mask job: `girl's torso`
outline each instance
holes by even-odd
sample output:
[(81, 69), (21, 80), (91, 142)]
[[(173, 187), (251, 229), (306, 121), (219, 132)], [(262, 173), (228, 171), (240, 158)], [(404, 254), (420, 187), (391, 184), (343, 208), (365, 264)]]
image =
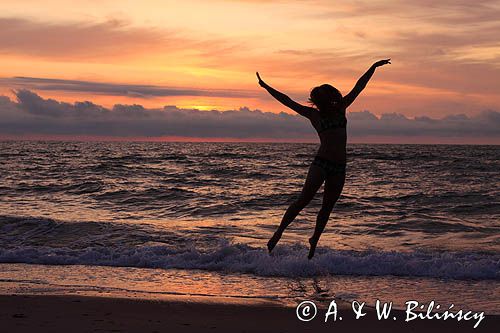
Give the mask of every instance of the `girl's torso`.
[(346, 163), (346, 147), (347, 137), (346, 126), (347, 120), (345, 115), (346, 109), (332, 109), (331, 112), (325, 115), (320, 114), (319, 110), (311, 120), (313, 127), (317, 130), (320, 140), (320, 147), (316, 155), (335, 162)]

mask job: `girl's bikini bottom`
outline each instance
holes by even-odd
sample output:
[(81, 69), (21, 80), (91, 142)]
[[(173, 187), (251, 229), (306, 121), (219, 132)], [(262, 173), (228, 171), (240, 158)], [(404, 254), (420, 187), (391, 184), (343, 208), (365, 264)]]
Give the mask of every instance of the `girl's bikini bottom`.
[(327, 159), (317, 156), (313, 160), (312, 164), (318, 166), (322, 169), (324, 173), (326, 178), (327, 178), (332, 175), (343, 174), (345, 174), (346, 170), (346, 163), (342, 163), (331, 161)]

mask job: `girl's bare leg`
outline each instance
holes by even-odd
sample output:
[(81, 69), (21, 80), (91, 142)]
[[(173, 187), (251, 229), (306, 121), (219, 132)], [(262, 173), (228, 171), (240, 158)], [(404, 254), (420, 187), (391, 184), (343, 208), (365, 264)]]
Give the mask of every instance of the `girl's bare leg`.
[(326, 179), (323, 197), (323, 201), (322, 206), (317, 216), (316, 224), (315, 229), (313, 236), (309, 240), (310, 246), (310, 250), (308, 255), (308, 259), (311, 259), (314, 255), (317, 244), (322, 233), (328, 221), (330, 214), (334, 207), (342, 191), (344, 184), (345, 178), (345, 174), (340, 174), (336, 175), (333, 175)]
[(267, 245), (269, 252), (271, 252), (281, 237), (283, 232), (296, 217), (300, 212), (312, 199), (324, 181), (324, 177), (322, 169), (315, 165), (311, 165), (308, 172), (302, 191), (298, 198), (289, 206), (284, 215), (280, 224), (274, 234), (269, 241)]

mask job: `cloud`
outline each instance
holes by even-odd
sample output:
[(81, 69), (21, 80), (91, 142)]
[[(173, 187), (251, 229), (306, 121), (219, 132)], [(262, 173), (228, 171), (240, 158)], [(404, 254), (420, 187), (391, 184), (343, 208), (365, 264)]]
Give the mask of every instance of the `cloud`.
[[(316, 1), (317, 10), (303, 11), (304, 18), (311, 16), (331, 22), (339, 38), (344, 38), (345, 43), (363, 45), (355, 50), (352, 46), (344, 56), (337, 45), (329, 45), (329, 49), (306, 51), (299, 47), (295, 50), (285, 50), (284, 55), (288, 57), (295, 55), (303, 68), (314, 68), (316, 62), (323, 72), (329, 75), (344, 74), (338, 71), (338, 67), (349, 69), (354, 73), (353, 66), (358, 66), (378, 57), (391, 57), (394, 64), (384, 77), (395, 83), (442, 89), (462, 94), (500, 94), (500, 86), (495, 82), (500, 74), (500, 47), (498, 41), (498, 31), (500, 31), (500, 3), (496, 0), (480, 0), (476, 1), (456, 0), (434, 1), (430, 0), (416, 1), (405, 0), (401, 1), (377, 1), (363, 0), (354, 2), (338, 1), (333, 7), (330, 0)], [(497, 97), (489, 96), (490, 101), (495, 100), (495, 107), (498, 103)], [(369, 22), (378, 22), (376, 26)]]
[[(255, 139), (260, 138), (283, 139), (299, 139), (310, 140), (315, 138), (315, 134), (307, 120), (297, 115), (285, 113), (274, 113), (242, 107), (237, 110), (217, 111), (202, 111), (194, 109), (181, 109), (171, 105), (156, 109), (147, 109), (140, 105), (116, 105), (110, 109), (88, 102), (65, 103), (50, 99), (45, 99), (28, 90), (16, 91), (17, 102), (4, 96), (0, 96), (0, 134), (4, 136), (13, 135), (58, 135), (81, 136), (138, 137), (176, 136), (206, 138), (224, 138)], [(348, 116), (349, 121), (348, 130), (351, 137), (376, 136), (406, 137), (417, 136), (449, 137), (474, 138), (488, 138), (500, 141), (500, 112), (489, 110), (472, 117), (464, 115), (456, 115), (438, 119), (424, 117), (408, 118), (400, 114), (384, 114), (378, 117), (368, 111), (350, 112)]]
[(450, 137), (487, 137), (500, 139), (500, 112), (490, 110), (486, 110), (473, 117), (467, 116), (463, 114), (454, 115), (450, 115), (440, 119), (436, 119), (425, 116), (416, 117), (411, 119), (403, 115), (394, 113), (382, 114), (379, 118), (368, 111), (356, 112), (349, 113), (349, 119), (352, 124), (350, 134), (356, 136), (392, 136), (396, 137), (415, 136)]
[(452, 25), (457, 24), (497, 23), (500, 11), (500, 7), (497, 0), (478, 0), (474, 1), (466, 0), (444, 0), (437, 2), (433, 0), (422, 0), (418, 1), (410, 0), (402, 0), (398, 1), (388, 0), (373, 1), (371, 0), (362, 0), (354, 2), (350, 1), (337, 1), (335, 6), (331, 6), (331, 0), (319, 0), (314, 3), (323, 10), (318, 13), (311, 14), (306, 12), (302, 15), (326, 19), (337, 18), (368, 17), (378, 16), (383, 17), (387, 16), (392, 17), (396, 15), (400, 18), (418, 19), (421, 22), (432, 22), (440, 24), (448, 24)]
[(307, 137), (310, 132), (306, 122), (296, 116), (284, 113), (277, 114), (258, 110), (253, 110), (243, 107), (238, 110), (218, 111), (202, 111), (194, 109), (180, 109), (174, 106), (168, 106), (158, 109), (147, 109), (140, 105), (124, 105), (118, 104), (110, 109), (102, 107), (90, 102), (77, 102), (73, 104), (42, 98), (37, 94), (27, 90), (20, 90), (16, 92), (17, 102), (2, 97), (0, 108), (0, 133), (5, 134), (83, 135), (132, 137), (137, 136), (155, 137), (160, 136), (186, 136), (206, 138), (213, 137), (255, 138), (259, 137), (280, 138), (290, 138), (296, 135)]
[(187, 32), (177, 29), (166, 30), (162, 28), (133, 26), (128, 21), (113, 19), (103, 22), (47, 22), (23, 18), (0, 18), (0, 54), (29, 55), (27, 56), (70, 61), (95, 61), (110, 60), (114, 62), (125, 57), (143, 57), (158, 53), (168, 54), (183, 53), (187, 50), (193, 50), (200, 53), (206, 52), (209, 47), (215, 54), (220, 50), (226, 50), (238, 47), (223, 39), (211, 38), (200, 39), (189, 36)]
[[(49, 23), (17, 18), (0, 18), (0, 49), (1, 53), (22, 54), (27, 54), (34, 56), (64, 58), (77, 55), (84, 58), (95, 57), (120, 53), (136, 52), (137, 48), (152, 46), (167, 39), (166, 35), (151, 29), (127, 29), (124, 22), (115, 20), (102, 23)], [(168, 37), (174, 39), (173, 35)], [(171, 44), (175, 45), (175, 41)]]
[(209, 89), (187, 88), (166, 87), (151, 85), (118, 84), (86, 81), (45, 78), (19, 77), (11, 78), (0, 78), (0, 83), (18, 89), (33, 89), (45, 91), (58, 91), (81, 92), (114, 96), (128, 96), (142, 98), (158, 97), (177, 96), (204, 96), (234, 98), (234, 97), (253, 98), (258, 96), (257, 92), (253, 91), (232, 89)]

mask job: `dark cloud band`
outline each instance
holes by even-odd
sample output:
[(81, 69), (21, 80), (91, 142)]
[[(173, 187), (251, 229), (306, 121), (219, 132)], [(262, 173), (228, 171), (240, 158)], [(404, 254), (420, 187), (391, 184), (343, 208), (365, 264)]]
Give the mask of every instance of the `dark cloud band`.
[[(202, 111), (194, 109), (180, 109), (174, 106), (155, 109), (147, 109), (140, 105), (116, 105), (110, 109), (88, 102), (65, 103), (50, 99), (45, 99), (28, 90), (18, 90), (16, 93), (17, 101), (13, 101), (4, 96), (0, 96), (0, 135), (56, 135), (134, 137), (184, 136), (203, 138), (231, 138), (250, 139), (263, 138), (311, 140), (316, 135), (307, 120), (299, 116), (286, 113), (271, 113), (242, 107), (237, 110), (217, 111)], [(482, 112), (475, 116), (457, 115), (436, 119), (425, 117), (418, 117), (411, 119), (399, 114), (383, 114), (380, 118), (367, 111), (349, 113), (349, 134), (353, 137), (374, 136), (407, 137), (424, 136), (443, 137), (462, 137), (466, 142), (468, 138), (487, 138), (500, 143), (500, 112), (490, 110)]]
[(180, 96), (204, 96), (234, 98), (251, 98), (258, 97), (257, 92), (243, 90), (231, 89), (196, 89), (186, 88), (166, 87), (150, 85), (115, 84), (86, 81), (45, 78), (21, 77), (14, 77), (12, 78), (0, 78), (0, 84), (21, 89), (30, 89), (46, 91), (60, 91), (81, 92), (106, 95), (115, 96), (129, 96), (145, 98), (157, 97)]

